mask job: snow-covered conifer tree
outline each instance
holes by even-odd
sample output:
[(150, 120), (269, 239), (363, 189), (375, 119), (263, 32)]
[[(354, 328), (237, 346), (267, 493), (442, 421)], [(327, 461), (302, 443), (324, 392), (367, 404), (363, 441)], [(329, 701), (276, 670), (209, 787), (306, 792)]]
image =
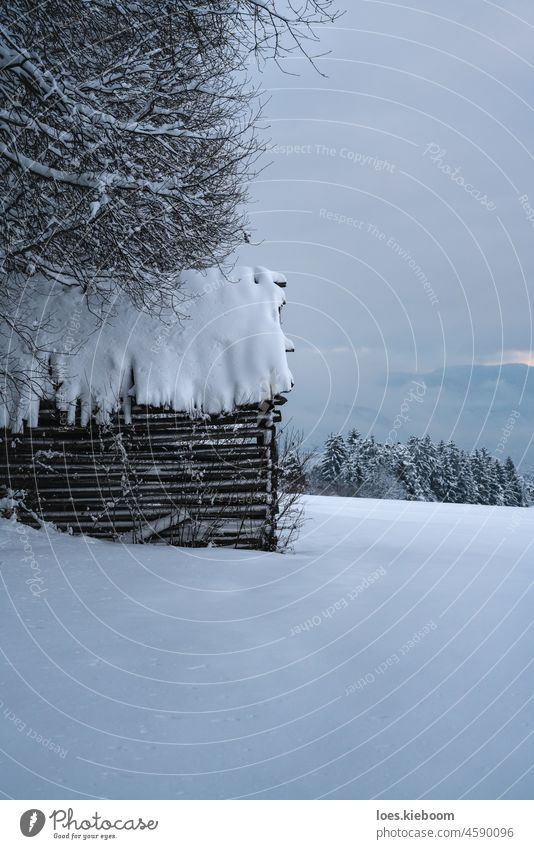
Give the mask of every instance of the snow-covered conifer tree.
[(354, 427), (349, 433), (346, 440), (346, 457), (342, 472), (342, 477), (345, 484), (345, 490), (347, 495), (357, 495), (364, 478), (364, 471), (362, 467), (362, 458), (361, 454), (362, 448), (362, 437)]
[(347, 457), (347, 452), (345, 442), (341, 434), (331, 434), (326, 441), (320, 467), (322, 479), (331, 486), (340, 486), (342, 482), (342, 475)]
[(435, 498), (432, 488), (431, 481), (436, 465), (436, 449), (429, 436), (421, 438), (411, 436), (406, 444), (415, 465), (418, 475), (420, 486), (424, 500), (431, 501)]
[(362, 448), (362, 465), (363, 479), (358, 493), (361, 497), (389, 499), (402, 499), (406, 497), (406, 491), (403, 485), (399, 480), (397, 475), (398, 445), (378, 444), (372, 436), (363, 441)]
[(406, 493), (405, 497), (409, 500), (425, 500), (425, 494), (421, 484), (418, 469), (410, 450), (405, 446), (397, 446), (397, 458), (395, 466), (396, 477), (403, 487)]
[(453, 441), (449, 440), (445, 447), (447, 458), (446, 465), (448, 466), (449, 482), (447, 496), (445, 500), (452, 503), (462, 503), (461, 480), (461, 452)]
[(473, 467), (471, 457), (461, 450), (459, 457), (459, 474), (457, 488), (457, 503), (475, 504), (479, 503), (479, 496), (476, 481), (473, 472)]
[(453, 471), (451, 467), (449, 453), (446, 445), (443, 440), (438, 443), (436, 454), (436, 464), (431, 479), (432, 489), (437, 500), (445, 502), (450, 501), (450, 495), (451, 489), (454, 485)]
[(507, 457), (503, 467), (504, 485), (504, 503), (510, 506), (524, 506), (525, 502), (525, 488), (524, 483), (518, 473), (514, 463), (511, 457)]
[(473, 460), (473, 469), (478, 491), (479, 499), (478, 503), (485, 505), (490, 505), (495, 503), (496, 486), (495, 479), (495, 470), (492, 464), (492, 459), (486, 449), (482, 448), (475, 450)]

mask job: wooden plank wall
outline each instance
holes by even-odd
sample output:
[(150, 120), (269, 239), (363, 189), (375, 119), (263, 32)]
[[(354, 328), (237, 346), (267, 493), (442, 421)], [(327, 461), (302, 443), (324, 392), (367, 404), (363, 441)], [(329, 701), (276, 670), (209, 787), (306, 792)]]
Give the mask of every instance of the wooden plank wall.
[(16, 434), (4, 433), (0, 468), (1, 493), (25, 491), (24, 502), (28, 509), (64, 530), (105, 538), (199, 546), (209, 544), (270, 550), (276, 548), (276, 424), (281, 418), (271, 403), (263, 408), (243, 407), (232, 414), (197, 421), (171, 411), (133, 406), (130, 426), (118, 415), (109, 425), (81, 427), (78, 413), (76, 425), (67, 426), (64, 414), (43, 403), (38, 427)]

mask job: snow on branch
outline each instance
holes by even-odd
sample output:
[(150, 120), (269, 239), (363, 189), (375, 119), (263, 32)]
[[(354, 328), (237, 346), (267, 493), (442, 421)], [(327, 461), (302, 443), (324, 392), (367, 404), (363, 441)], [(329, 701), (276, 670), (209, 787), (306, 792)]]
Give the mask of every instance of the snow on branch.
[(0, 284), (0, 316), (8, 313), (7, 284), (39, 273), (48, 279), (76, 281), (86, 293), (108, 291), (100, 285), (112, 280), (138, 307), (157, 309), (174, 291), (181, 269), (221, 267), (246, 237), (247, 221), (244, 211), (248, 185), (264, 149), (257, 132), (261, 108), (259, 94), (247, 77), (249, 55), (279, 62), (295, 51), (314, 59), (308, 45), (315, 40), (315, 26), (337, 18), (332, 0), (263, 0), (203, 0), (198, 4), (185, 0), (96, 0), (62, 0), (36, 5), (24, 0), (11, 0), (0, 7), (0, 187), (2, 215), (0, 219)]
[(14, 0), (0, 10), (0, 57), (2, 108), (0, 115), (0, 184), (4, 213), (0, 225), (4, 275), (51, 269), (74, 277), (87, 289), (110, 277), (138, 304), (147, 304), (149, 293), (171, 290), (182, 267), (206, 268), (223, 262), (243, 239), (247, 185), (261, 148), (255, 134), (258, 106), (243, 70), (243, 53), (227, 21), (203, 8), (201, 14), (174, 0), (153, 4), (64, 0), (27, 9), (26, 0)]

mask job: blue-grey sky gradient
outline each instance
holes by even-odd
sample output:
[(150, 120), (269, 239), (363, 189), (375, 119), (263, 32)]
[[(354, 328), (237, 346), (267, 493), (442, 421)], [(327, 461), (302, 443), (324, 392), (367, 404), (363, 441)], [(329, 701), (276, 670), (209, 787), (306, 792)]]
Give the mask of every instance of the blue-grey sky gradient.
[(289, 278), (285, 328), (297, 346), (291, 361), (296, 385), (285, 411), (315, 446), (330, 432), (354, 426), (385, 440), (404, 410), (398, 439), (427, 432), (435, 439), (454, 439), (467, 450), (483, 444), (497, 456), (510, 452), (526, 471), (534, 467), (532, 369), (534, 363), (531, 296), (534, 267), (534, 7), (526, 0), (507, 0), (506, 6), (486, 0), (419, 0), (414, 4), (376, 0), (355, 0), (335, 26), (321, 29), (321, 48), (331, 52), (318, 62), (323, 78), (300, 56), (286, 61), (286, 75), (272, 65), (264, 69), (261, 80), (269, 95), (266, 111), (272, 148), (267, 159), (271, 164), (252, 185), (251, 222), (257, 244), (244, 247), (239, 260), (283, 270)]

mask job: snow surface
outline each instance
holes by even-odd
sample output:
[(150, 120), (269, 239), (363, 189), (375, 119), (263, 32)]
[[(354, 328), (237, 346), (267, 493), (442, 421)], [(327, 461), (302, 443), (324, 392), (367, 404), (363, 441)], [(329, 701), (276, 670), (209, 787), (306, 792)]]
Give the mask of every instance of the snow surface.
[(527, 509), (308, 497), (306, 526), (294, 554), (284, 555), (215, 549), (192, 550), (117, 544), (28, 529), (3, 519), (0, 524), (1, 600), (0, 789), (5, 795), (20, 798), (210, 798), (231, 797), (264, 798), (532, 798), (534, 789), (534, 747), (532, 645), (534, 511)]
[[(125, 294), (116, 290), (108, 302), (84, 295), (78, 286), (67, 286), (35, 276), (25, 286), (20, 303), (14, 304), (13, 324), (22, 329), (22, 337), (3, 328), (0, 337), (0, 358), (25, 379), (7, 385), (8, 396), (0, 406), (0, 425), (19, 431), (24, 421), (37, 425), (40, 397), (54, 399), (60, 409), (67, 410), (73, 421), (76, 401), (81, 401), (84, 423), (94, 411), (98, 421), (105, 422), (112, 411), (122, 405), (128, 419), (129, 402), (134, 395), (139, 404), (166, 405), (177, 411), (213, 414), (232, 410), (238, 405), (259, 403), (293, 387), (285, 353), (293, 347), (280, 328), (280, 309), (286, 300), (278, 282), (285, 283), (284, 275), (261, 268), (240, 267), (226, 277), (217, 269), (182, 273), (174, 302), (154, 316), (135, 307)], [(30, 339), (37, 350), (31, 351)]]

